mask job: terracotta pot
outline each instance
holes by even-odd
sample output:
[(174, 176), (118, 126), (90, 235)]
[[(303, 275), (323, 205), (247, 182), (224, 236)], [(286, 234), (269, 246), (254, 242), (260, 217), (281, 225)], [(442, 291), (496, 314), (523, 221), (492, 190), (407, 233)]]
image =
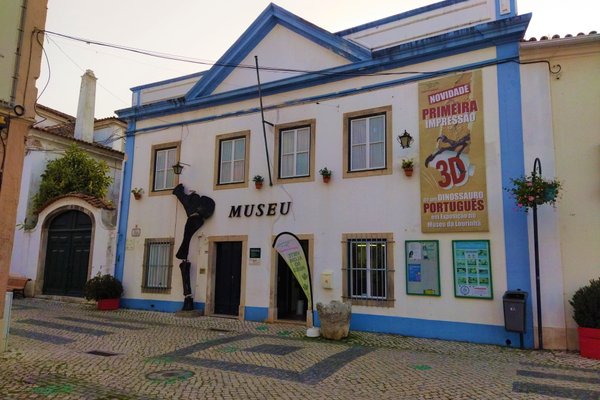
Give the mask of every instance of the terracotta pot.
[(600, 360), (600, 329), (592, 328), (585, 328), (579, 327), (578, 330), (580, 355), (587, 358), (596, 359)]
[(405, 175), (409, 177), (413, 175), (413, 168), (404, 168), (404, 171)]
[(323, 176), (323, 182), (325, 183), (329, 183), (329, 182), (331, 178), (331, 176), (325, 176), (327, 175)]
[(136, 200), (140, 200), (142, 196), (141, 193), (133, 193), (134, 197)]
[(255, 188), (257, 189), (261, 189), (263, 187), (263, 183), (261, 182), (255, 182)]
[(120, 298), (115, 298), (111, 299), (101, 299), (97, 301), (97, 309), (105, 311), (110, 310), (115, 310), (119, 308), (120, 302)]

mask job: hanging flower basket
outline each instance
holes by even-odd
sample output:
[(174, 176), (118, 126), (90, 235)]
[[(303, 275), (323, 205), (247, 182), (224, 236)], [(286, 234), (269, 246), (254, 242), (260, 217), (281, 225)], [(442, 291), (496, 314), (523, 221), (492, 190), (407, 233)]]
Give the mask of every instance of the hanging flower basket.
[(513, 186), (509, 188), (505, 188), (514, 198), (518, 207), (526, 211), (536, 205), (550, 204), (554, 206), (556, 202), (562, 187), (561, 182), (555, 179), (551, 180), (547, 180), (539, 176), (528, 175), (521, 178), (510, 178)]

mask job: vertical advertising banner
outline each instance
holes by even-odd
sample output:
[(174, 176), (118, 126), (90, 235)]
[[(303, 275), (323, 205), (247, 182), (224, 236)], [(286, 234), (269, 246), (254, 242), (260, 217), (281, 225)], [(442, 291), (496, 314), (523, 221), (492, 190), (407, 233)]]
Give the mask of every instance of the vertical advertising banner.
[(477, 70), (419, 83), (419, 108), (421, 211), (422, 233), (456, 232), (475, 232), (488, 231), (488, 221), (483, 108), (483, 96), (481, 71)]
[(309, 267), (303, 250), (297, 237), (293, 234), (289, 232), (283, 232), (278, 234), (273, 243), (273, 247), (281, 256), (283, 258), (298, 281), (306, 296), (308, 301), (309, 309), (312, 309), (311, 283)]

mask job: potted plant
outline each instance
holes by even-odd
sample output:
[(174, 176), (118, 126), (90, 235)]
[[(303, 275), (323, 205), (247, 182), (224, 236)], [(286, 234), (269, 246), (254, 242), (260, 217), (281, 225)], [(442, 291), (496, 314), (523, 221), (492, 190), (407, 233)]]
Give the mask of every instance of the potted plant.
[(589, 284), (578, 289), (569, 302), (574, 311), (573, 317), (578, 326), (579, 346), (581, 356), (594, 359), (600, 359), (600, 278), (590, 280)]
[(318, 171), (323, 178), (323, 182), (328, 183), (330, 180), (333, 172), (326, 167), (323, 168)]
[(562, 185), (557, 179), (547, 180), (540, 176), (529, 175), (519, 178), (510, 178), (513, 186), (505, 189), (514, 197), (518, 207), (526, 211), (535, 205), (550, 204), (554, 206), (557, 200)]
[(135, 199), (137, 200), (141, 199), (143, 192), (143, 190), (144, 189), (135, 187), (135, 188), (132, 189), (131, 192), (134, 196)]
[(414, 167), (414, 162), (412, 158), (407, 158), (409, 159), (403, 159), (401, 165), (402, 169), (403, 169), (406, 176), (412, 176)]
[(254, 181), (256, 189), (261, 189), (263, 185), (264, 179), (261, 175), (255, 175), (252, 180)]
[(99, 272), (96, 276), (87, 281), (84, 287), (84, 295), (87, 300), (93, 300), (97, 301), (97, 308), (100, 310), (113, 310), (119, 308), (119, 301), (123, 291), (122, 283), (116, 278), (108, 273), (103, 275)]

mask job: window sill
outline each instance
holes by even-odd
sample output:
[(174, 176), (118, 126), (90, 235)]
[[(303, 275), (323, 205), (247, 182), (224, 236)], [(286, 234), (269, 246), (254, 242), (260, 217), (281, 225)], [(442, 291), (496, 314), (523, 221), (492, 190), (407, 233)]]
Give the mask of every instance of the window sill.
[(349, 302), (354, 306), (380, 307), (390, 308), (394, 307), (395, 303), (394, 299), (379, 300), (375, 299), (360, 299), (344, 297), (343, 298), (344, 301)]
[(148, 288), (142, 287), (141, 290), (142, 293), (162, 294), (170, 294), (171, 292), (171, 288)]

